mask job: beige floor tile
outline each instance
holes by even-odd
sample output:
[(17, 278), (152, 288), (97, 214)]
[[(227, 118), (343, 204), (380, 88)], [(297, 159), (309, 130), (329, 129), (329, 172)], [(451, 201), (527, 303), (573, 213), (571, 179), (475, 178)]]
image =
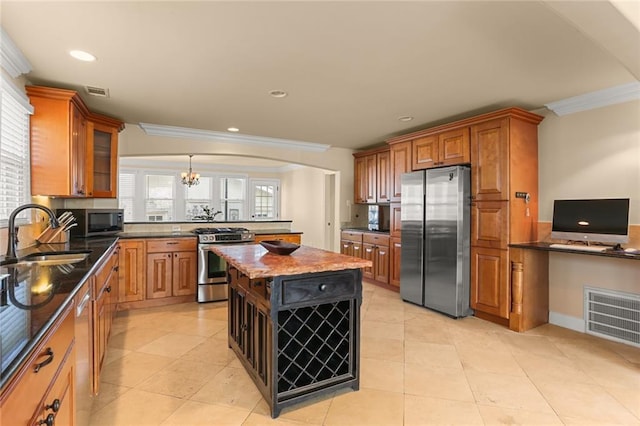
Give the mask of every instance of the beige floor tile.
[(548, 357), (532, 354), (518, 354), (518, 361), (519, 364), (534, 383), (541, 381), (564, 381), (591, 384), (595, 384), (595, 381), (573, 360), (566, 358), (554, 358), (552, 363)]
[[(282, 409), (278, 419), (293, 421), (309, 425), (322, 425), (334, 395), (330, 394), (314, 398), (292, 406), (288, 407)], [(251, 413), (267, 417), (270, 417), (270, 411), (268, 403), (262, 398)]]
[(92, 411), (96, 411), (101, 409), (128, 391), (133, 388), (111, 384), (106, 382), (102, 381), (99, 386), (99, 393), (93, 399)]
[(404, 323), (404, 310), (396, 308), (389, 308), (381, 307), (381, 305), (372, 305), (370, 304), (367, 310), (364, 314), (362, 319), (368, 321), (376, 321), (394, 323)]
[(640, 419), (640, 388), (632, 390), (625, 388), (619, 388), (606, 388), (606, 391), (611, 395), (621, 404), (631, 412), (636, 418)]
[(630, 363), (621, 357), (616, 358), (586, 359), (581, 359), (577, 361), (577, 365), (598, 384), (605, 387), (624, 388), (631, 390), (640, 390), (640, 367)]
[(361, 374), (360, 387), (402, 393), (404, 392), (404, 363), (366, 358), (361, 358), (360, 370)]
[(259, 414), (257, 413), (251, 413), (245, 421), (244, 420), (243, 426), (260, 426), (267, 425), (290, 426), (298, 426), (305, 425), (305, 423), (299, 422), (292, 420), (287, 419), (280, 417), (273, 419), (268, 415)]
[(429, 425), (484, 425), (483, 421), (478, 409), (474, 403), (449, 400), (410, 395), (405, 395), (404, 425), (408, 426)]
[(429, 343), (410, 341), (405, 341), (405, 362), (408, 364), (416, 364), (438, 368), (453, 370), (462, 370), (462, 366), (460, 362), (456, 348), (452, 345), (448, 345), (433, 343)]
[(109, 341), (109, 347), (131, 350), (136, 350), (145, 345), (167, 334), (169, 331), (155, 328), (150, 328), (132, 327), (123, 332), (111, 337)]
[(554, 412), (534, 412), (517, 409), (511, 409), (493, 406), (478, 405), (479, 412), (486, 425), (521, 425), (540, 426), (563, 425), (563, 423)]
[(413, 395), (460, 401), (471, 402), (475, 401), (466, 377), (463, 371), (459, 369), (446, 369), (415, 364), (405, 364), (405, 378), (404, 391), (406, 395)]
[(131, 353), (133, 351), (109, 346), (106, 353), (106, 357), (104, 361), (104, 365), (106, 365), (123, 357)]
[(557, 357), (564, 358), (565, 354), (556, 347), (552, 340), (544, 336), (538, 336), (519, 333), (509, 333), (511, 334), (501, 335), (501, 337), (506, 344), (510, 346), (512, 353), (519, 353), (534, 354), (548, 357)]
[(101, 409), (94, 412), (90, 420), (91, 426), (144, 426), (159, 425), (166, 419), (185, 402), (184, 400), (134, 389), (124, 394)]
[(361, 340), (361, 357), (366, 358), (370, 358), (391, 361), (400, 362), (404, 362), (404, 346), (402, 340), (382, 338), (367, 338), (363, 337)]
[(602, 342), (602, 346), (616, 353), (629, 362), (640, 366), (640, 348), (617, 342), (609, 341), (605, 341), (607, 342)]
[(178, 333), (208, 337), (212, 336), (221, 331), (227, 329), (227, 321), (187, 316), (182, 316), (186, 319), (180, 321), (173, 329), (172, 331)]
[(190, 397), (198, 391), (224, 367), (203, 361), (195, 361), (178, 359), (153, 375), (136, 387), (138, 389), (184, 399)]
[(404, 323), (393, 323), (377, 321), (371, 321), (365, 320), (361, 322), (361, 337), (380, 338), (399, 340), (403, 340), (404, 336)]
[(246, 371), (242, 369), (226, 367), (208, 381), (197, 393), (193, 395), (190, 399), (195, 401), (213, 404), (220, 404), (243, 408), (252, 411), (262, 397), (260, 393)]
[(464, 371), (476, 401), (479, 404), (537, 412), (552, 412), (551, 408), (540, 392), (536, 388), (528, 378), (472, 371)]
[(460, 360), (465, 370), (473, 370), (483, 372), (488, 372), (508, 375), (521, 376), (525, 375), (524, 371), (510, 352), (498, 352), (485, 349), (470, 349), (467, 347), (457, 348)]
[(617, 361), (621, 359), (620, 355), (608, 347), (601, 344), (598, 340), (602, 340), (589, 335), (587, 338), (581, 339), (567, 339), (563, 341), (555, 341), (555, 346), (567, 357), (576, 360), (589, 360), (597, 362), (605, 360)]
[(172, 414), (160, 425), (164, 426), (193, 426), (204, 425), (229, 426), (242, 425), (250, 414), (249, 410), (221, 405), (200, 403), (193, 401), (187, 401)]
[(501, 334), (489, 331), (475, 331), (471, 329), (467, 329), (465, 325), (461, 325), (457, 322), (447, 323), (447, 328), (452, 344), (461, 349), (470, 349), (468, 350), (481, 349), (492, 350), (498, 352), (510, 352), (511, 348), (500, 338)]
[(203, 361), (218, 365), (227, 366), (232, 361), (237, 359), (235, 353), (230, 349), (229, 349), (225, 333), (224, 338), (220, 338), (216, 335), (212, 336), (201, 343), (182, 356), (180, 359), (195, 361)]
[(174, 361), (174, 359), (161, 356), (137, 352), (133, 352), (105, 366), (101, 374), (101, 381), (104, 382), (127, 387), (134, 387)]
[(387, 426), (398, 425), (402, 425), (404, 412), (404, 396), (400, 394), (371, 389), (360, 389), (359, 391), (353, 392), (341, 393), (335, 396), (329, 408), (324, 424), (328, 426), (363, 425), (382, 425)]
[(618, 424), (637, 424), (639, 420), (603, 388), (599, 386), (578, 383), (558, 382), (549, 381), (537, 383), (538, 388), (555, 411), (562, 419), (569, 418), (577, 421)]
[(446, 325), (444, 321), (438, 320), (425, 316), (418, 316), (405, 321), (404, 328), (404, 337), (405, 341), (413, 341), (443, 344), (449, 345), (452, 343)]
[(179, 333), (171, 332), (137, 349), (137, 351), (152, 354), (175, 358), (177, 359), (205, 341), (205, 337), (191, 335)]

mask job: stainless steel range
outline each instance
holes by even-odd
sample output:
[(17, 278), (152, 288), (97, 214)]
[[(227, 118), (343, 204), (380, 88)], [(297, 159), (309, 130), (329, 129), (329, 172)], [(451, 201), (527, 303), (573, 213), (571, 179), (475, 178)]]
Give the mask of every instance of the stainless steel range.
[(228, 298), (226, 266), (226, 261), (211, 250), (211, 246), (215, 244), (237, 244), (254, 243), (256, 235), (245, 228), (230, 228), (197, 228), (193, 231), (198, 237), (198, 283), (197, 302), (207, 302), (225, 300)]

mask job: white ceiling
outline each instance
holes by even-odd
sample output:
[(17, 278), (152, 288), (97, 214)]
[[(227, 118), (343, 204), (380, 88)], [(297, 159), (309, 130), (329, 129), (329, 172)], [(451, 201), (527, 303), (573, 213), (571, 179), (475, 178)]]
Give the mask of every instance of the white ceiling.
[[(514, 105), (533, 111), (550, 102), (639, 80), (640, 72), (640, 32), (633, 23), (640, 4), (632, 1), (623, 8), (608, 2), (554, 2), (532, 1), (494, 2), (132, 2), (41, 2), (1, 1), (1, 24), (33, 66), (27, 77), (33, 83), (81, 90), (86, 85), (110, 89), (109, 99), (81, 95), (91, 109), (134, 123), (141, 122), (219, 131), (235, 126), (244, 134), (319, 143), (357, 149), (381, 143), (384, 139), (448, 120)], [(71, 58), (67, 51), (82, 48), (98, 57), (95, 63), (82, 63)], [(272, 89), (286, 90), (290, 95), (280, 100), (267, 95)], [(409, 124), (398, 121), (398, 116), (415, 116)]]

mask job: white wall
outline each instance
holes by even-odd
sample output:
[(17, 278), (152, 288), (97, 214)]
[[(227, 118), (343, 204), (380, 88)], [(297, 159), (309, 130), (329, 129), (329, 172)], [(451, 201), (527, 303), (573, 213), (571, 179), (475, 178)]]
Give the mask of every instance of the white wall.
[[(540, 198), (539, 213), (540, 221), (551, 222), (553, 199), (575, 198), (630, 197), (630, 224), (640, 224), (640, 100), (625, 103), (559, 117), (550, 112), (539, 126), (539, 178)], [(550, 253), (549, 285), (550, 289), (550, 322), (574, 329), (583, 322), (583, 286), (604, 288), (640, 294), (640, 264), (637, 260), (611, 259), (587, 255)]]
[(302, 244), (318, 248), (326, 248), (325, 243), (325, 218), (324, 197), (325, 171), (321, 169), (305, 167), (284, 173), (281, 178), (281, 217), (286, 218), (295, 218), (291, 229), (303, 232)]

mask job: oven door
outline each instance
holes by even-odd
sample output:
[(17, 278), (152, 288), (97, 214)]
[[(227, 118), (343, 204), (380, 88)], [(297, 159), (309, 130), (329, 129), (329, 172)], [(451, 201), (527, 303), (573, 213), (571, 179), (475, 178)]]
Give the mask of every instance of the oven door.
[(225, 260), (212, 251), (210, 250), (211, 244), (198, 244), (198, 284), (226, 284), (227, 280), (226, 273), (227, 265)]

